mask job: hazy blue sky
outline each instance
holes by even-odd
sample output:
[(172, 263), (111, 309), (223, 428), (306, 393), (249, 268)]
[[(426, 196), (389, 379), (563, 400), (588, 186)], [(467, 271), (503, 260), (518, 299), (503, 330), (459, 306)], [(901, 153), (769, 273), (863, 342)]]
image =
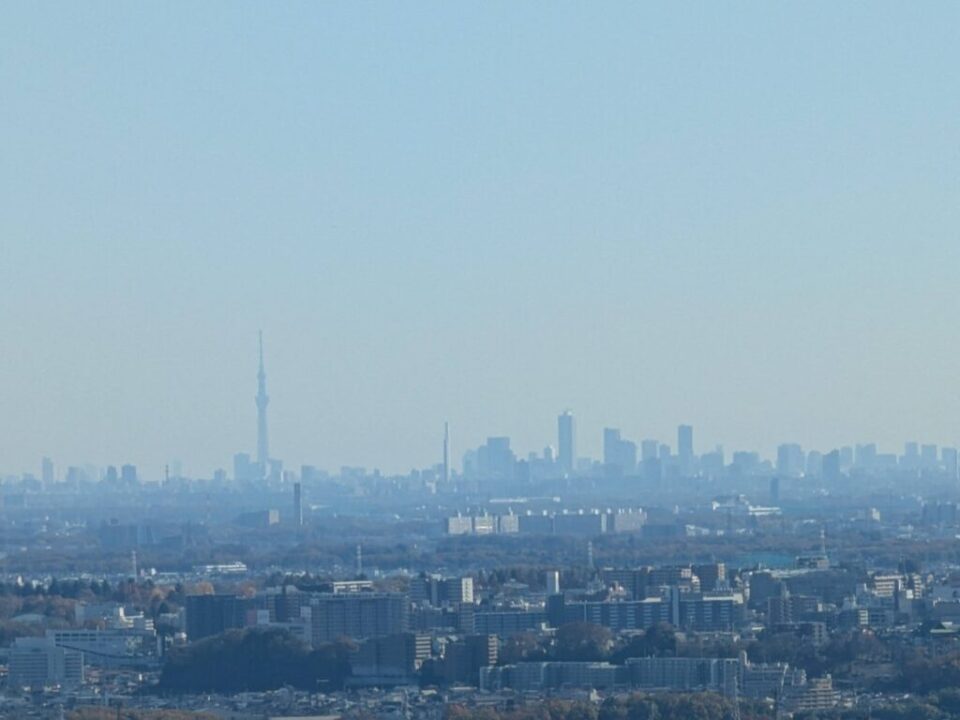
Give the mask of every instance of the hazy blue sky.
[(695, 425), (697, 450), (715, 443), (770, 451), (782, 439), (822, 448), (871, 438), (894, 450), (907, 438), (960, 444), (960, 236), (960, 2), (757, 3), (420, 2), (342, 3), (10, 2), (0, 23), (0, 469), (36, 471), (42, 453), (63, 464), (134, 461), (150, 476), (176, 457), (194, 474), (228, 465), (233, 451), (255, 449), (256, 331), (266, 335), (272, 451), (292, 464), (362, 464), (399, 472), (437, 459), (444, 419), (451, 421), (456, 455), (492, 434), (508, 434), (521, 451), (555, 442), (555, 415), (567, 406), (577, 413), (581, 451), (598, 454), (602, 425), (620, 426), (627, 437), (670, 440), (679, 421)]

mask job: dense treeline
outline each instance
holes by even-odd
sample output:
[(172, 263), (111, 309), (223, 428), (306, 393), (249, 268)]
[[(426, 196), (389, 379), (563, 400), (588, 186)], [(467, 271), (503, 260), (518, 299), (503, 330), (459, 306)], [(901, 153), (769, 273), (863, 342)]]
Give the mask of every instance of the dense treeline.
[(0, 583), (0, 617), (7, 617), (16, 612), (34, 612), (54, 616), (64, 613), (51, 613), (44, 610), (48, 604), (58, 604), (71, 609), (76, 602), (115, 602), (134, 605), (147, 610), (157, 608), (164, 602), (182, 603), (185, 590), (182, 585), (157, 585), (151, 580), (135, 581), (131, 579), (111, 585), (107, 580), (68, 579), (64, 580), (54, 578), (48, 584), (18, 583)]
[(113, 588), (107, 580), (100, 581), (96, 580), (78, 579), (61, 580), (54, 578), (49, 584), (14, 582), (0, 582), (0, 596), (30, 597), (40, 595), (58, 595), (66, 598), (77, 599), (83, 599), (89, 597), (107, 597), (113, 592)]
[(953, 688), (923, 696), (894, 696), (875, 702), (871, 707), (839, 708), (829, 711), (800, 713), (795, 716), (795, 720), (960, 720), (960, 689)]
[[(446, 710), (444, 720), (733, 720), (736, 712), (732, 701), (712, 693), (675, 693), (653, 694), (635, 693), (630, 695), (607, 698), (599, 704), (582, 701), (550, 700), (503, 712), (490, 708), (470, 708), (463, 705), (451, 705)], [(870, 707), (840, 708), (826, 711), (797, 713), (793, 720), (960, 720), (960, 689), (951, 689), (933, 695), (878, 701)], [(775, 720), (776, 710), (765, 704), (741, 699), (739, 709), (741, 720)]]
[[(397, 536), (423, 534), (423, 523), (382, 523), (368, 519), (341, 517), (329, 523), (319, 523), (306, 529), (299, 543), (291, 545), (282, 530), (247, 531), (227, 538), (205, 538), (203, 543), (171, 550), (156, 545), (137, 548), (142, 565), (183, 572), (197, 565), (241, 560), (252, 568), (281, 567), (330, 570), (352, 564), (357, 541), (363, 541), (366, 564), (383, 569), (444, 567), (469, 572), (501, 565), (505, 557), (529, 571), (529, 579), (535, 587), (543, 582), (537, 575), (547, 568), (585, 568), (586, 551), (584, 538), (549, 536), (430, 537), (425, 543), (395, 543)], [(796, 528), (787, 533), (777, 524), (752, 528), (751, 534), (725, 536), (649, 538), (633, 534), (607, 534), (593, 538), (595, 563), (604, 566), (627, 566), (719, 560), (734, 564), (746, 557), (771, 553), (790, 557), (817, 548), (819, 540), (815, 533)], [(960, 546), (948, 539), (889, 538), (869, 529), (832, 528), (833, 559), (840, 564), (897, 567), (904, 559), (913, 563), (960, 563)], [(92, 554), (89, 545), (70, 544), (52, 550), (29, 549), (5, 559), (8, 572), (35, 572), (41, 570), (55, 574), (90, 572), (124, 572), (129, 566), (129, 554), (101, 549)]]
[[(104, 581), (81, 579), (54, 579), (47, 583), (0, 583), (0, 646), (7, 646), (17, 637), (41, 635), (46, 627), (68, 627), (73, 625), (76, 616), (75, 607), (78, 602), (95, 603), (115, 602), (138, 609), (155, 620), (162, 614), (175, 612), (183, 602), (187, 589), (180, 585), (158, 585), (150, 580), (136, 582), (132, 579), (114, 584)], [(158, 629), (164, 631), (163, 625), (158, 622)]]
[[(635, 693), (627, 696), (609, 697), (600, 704), (581, 701), (551, 700), (507, 711), (499, 711), (489, 708), (470, 708), (463, 705), (452, 705), (446, 709), (445, 720), (733, 720), (736, 709), (732, 701), (712, 693), (690, 693), (652, 694)], [(740, 715), (743, 720), (773, 720), (774, 712), (763, 704), (740, 701)]]
[[(889, 685), (886, 689), (917, 694), (937, 693), (949, 689), (960, 688), (960, 651), (931, 656), (914, 651), (901, 657), (896, 678)], [(960, 691), (957, 691), (957, 710), (960, 711)]]
[(248, 629), (230, 631), (171, 651), (163, 668), (157, 691), (163, 692), (220, 692), (224, 693), (273, 690), (286, 685), (308, 690), (340, 688), (350, 671), (348, 655), (351, 647), (348, 643), (331, 643), (312, 650), (285, 630), (273, 629)]
[(195, 712), (183, 710), (145, 710), (117, 708), (89, 707), (82, 707), (71, 711), (67, 716), (68, 720), (217, 720), (218, 716), (207, 713)]

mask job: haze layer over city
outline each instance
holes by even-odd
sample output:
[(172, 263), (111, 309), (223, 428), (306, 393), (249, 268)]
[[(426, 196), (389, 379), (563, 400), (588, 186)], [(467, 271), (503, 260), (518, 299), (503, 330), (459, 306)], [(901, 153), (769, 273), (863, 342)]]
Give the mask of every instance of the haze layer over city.
[(619, 426), (636, 437), (665, 435), (681, 421), (697, 425), (703, 445), (754, 448), (770, 456), (784, 439), (819, 448), (873, 440), (894, 451), (910, 437), (955, 444), (954, 303), (957, 96), (954, 86), (956, 7), (932, 2), (919, 12), (893, 4), (759, 7), (699, 4), (686, 9), (620, 4), (605, 8), (499, 3), (470, 8), (455, 5), (189, 6), (126, 7), (14, 4), (3, 24), (3, 248), (8, 273), (0, 293), (6, 347), (1, 426), (4, 471), (30, 470), (43, 455), (102, 466), (123, 456), (155, 476), (176, 459), (195, 475), (220, 467), (249, 436), (247, 384), (257, 329), (269, 340), (276, 452), (294, 463), (377, 466), (392, 473), (423, 465), (435, 456), (437, 427), (450, 420), (460, 447), (476, 446), (489, 434), (510, 435), (521, 448), (538, 448), (551, 439), (548, 419), (569, 405), (581, 418), (583, 452), (599, 457), (603, 425)]
[(266, 720), (270, 718), (449, 720), (952, 720), (960, 718), (960, 383), (957, 368), (960, 7), (957, 3), (345, 3), (7, 3), (0, 28), (0, 329), (0, 717), (74, 720)]

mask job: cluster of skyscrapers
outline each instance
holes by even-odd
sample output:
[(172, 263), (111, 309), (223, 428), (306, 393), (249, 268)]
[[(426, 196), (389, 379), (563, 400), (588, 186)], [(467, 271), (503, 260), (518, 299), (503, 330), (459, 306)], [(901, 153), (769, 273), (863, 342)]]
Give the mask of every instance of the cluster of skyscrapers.
[(557, 450), (547, 446), (540, 454), (532, 453), (521, 459), (512, 451), (509, 437), (490, 437), (481, 447), (464, 453), (463, 476), (468, 479), (486, 480), (533, 479), (581, 476), (617, 478), (638, 476), (650, 479), (677, 477), (707, 477), (763, 475), (834, 480), (846, 475), (886, 473), (890, 471), (936, 473), (952, 478), (958, 478), (958, 448), (907, 442), (902, 454), (879, 452), (875, 443), (839, 447), (826, 452), (807, 450), (795, 443), (780, 444), (774, 461), (764, 458), (756, 451), (736, 451), (727, 459), (722, 446), (698, 455), (694, 448), (694, 428), (683, 423), (677, 427), (676, 453), (670, 445), (651, 439), (643, 439), (638, 443), (623, 436), (619, 428), (605, 427), (602, 433), (602, 458), (598, 460), (577, 455), (577, 430), (574, 414), (567, 409), (557, 418)]
[[(783, 477), (836, 479), (845, 474), (899, 471), (938, 472), (954, 478), (958, 476), (958, 449), (908, 441), (901, 455), (879, 452), (875, 443), (839, 447), (829, 451), (805, 450), (796, 442), (779, 445), (775, 461), (766, 460), (754, 451), (735, 451), (728, 461), (721, 446), (697, 456), (694, 447), (694, 431), (692, 425), (682, 424), (677, 427), (676, 449), (655, 439), (631, 440), (623, 436), (619, 428), (607, 427), (602, 430), (602, 458), (598, 460), (577, 454), (578, 430), (575, 415), (568, 408), (557, 417), (556, 446), (546, 446), (542, 452), (519, 457), (506, 436), (491, 436), (481, 446), (464, 452), (461, 477), (466, 480), (503, 481), (584, 477), (640, 477), (655, 479), (678, 477), (773, 474)], [(310, 481), (320, 474), (313, 466), (304, 465), (300, 474), (285, 470), (282, 461), (270, 456), (267, 412), (268, 404), (263, 339), (260, 333), (256, 402), (257, 413), (256, 454), (238, 453), (233, 458), (232, 479), (243, 482)], [(127, 464), (118, 469), (112, 465), (103, 472), (96, 468), (70, 467), (63, 481), (75, 487), (99, 481), (122, 486), (139, 483), (136, 466)], [(440, 462), (424, 472), (446, 487), (458, 476), (451, 462), (450, 426), (445, 422)], [(43, 488), (49, 488), (57, 483), (52, 460), (44, 457), (41, 470)], [(341, 478), (367, 475), (363, 468), (341, 468)], [(229, 473), (217, 469), (213, 479), (226, 482)], [(179, 469), (174, 468), (174, 477), (180, 477)]]
[[(548, 445), (541, 454), (530, 453), (526, 459), (519, 459), (511, 448), (509, 437), (491, 437), (479, 448), (467, 451), (464, 456), (463, 473), (466, 479), (504, 480), (518, 478), (593, 476), (600, 474), (610, 477), (632, 476), (639, 474), (659, 476), (664, 473), (677, 473), (685, 476), (695, 474), (698, 469), (698, 458), (694, 453), (692, 425), (679, 425), (677, 433), (677, 454), (673, 453), (671, 447), (656, 440), (647, 439), (637, 443), (622, 437), (620, 429), (607, 427), (603, 431), (603, 453), (601, 461), (577, 455), (577, 431), (575, 418), (571, 410), (565, 410), (557, 418), (557, 450)], [(714, 454), (705, 455), (708, 467), (713, 466)], [(723, 464), (722, 451), (719, 451), (719, 465)]]

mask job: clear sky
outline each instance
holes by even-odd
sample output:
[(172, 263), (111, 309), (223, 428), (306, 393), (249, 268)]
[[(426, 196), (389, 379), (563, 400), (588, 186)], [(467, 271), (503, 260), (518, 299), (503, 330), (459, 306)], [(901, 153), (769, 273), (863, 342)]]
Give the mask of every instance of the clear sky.
[(556, 443), (556, 414), (568, 406), (578, 417), (580, 453), (599, 453), (602, 425), (620, 426), (627, 437), (674, 441), (678, 422), (694, 424), (698, 451), (718, 443), (770, 452), (782, 440), (820, 449), (871, 439), (894, 451), (907, 439), (960, 444), (960, 232), (960, 2), (634, 3), (437, 2), (106, 2), (7, 2), (0, 30), (0, 470), (37, 472), (43, 453), (65, 464), (136, 462), (149, 477), (175, 458), (196, 475), (229, 465), (233, 451), (255, 449), (256, 336), (265, 331), (272, 452), (293, 465), (363, 465), (396, 472), (438, 461), (444, 420), (450, 420), (456, 457), (488, 435), (510, 435), (521, 452)]

